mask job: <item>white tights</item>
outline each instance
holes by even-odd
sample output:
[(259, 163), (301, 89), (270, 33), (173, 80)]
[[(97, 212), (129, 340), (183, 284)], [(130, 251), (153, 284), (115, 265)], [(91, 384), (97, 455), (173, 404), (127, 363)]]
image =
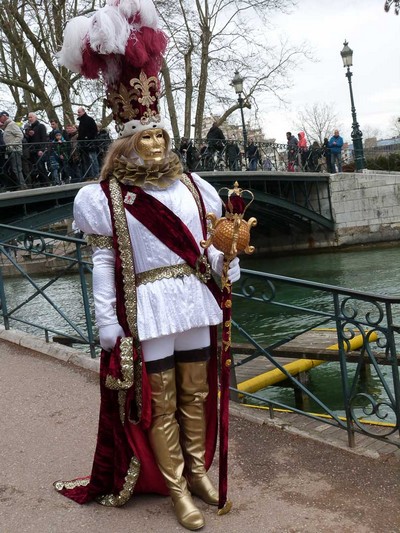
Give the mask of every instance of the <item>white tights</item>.
[(145, 362), (153, 361), (166, 358), (174, 354), (175, 351), (185, 351), (208, 347), (210, 344), (210, 335), (209, 328), (207, 325), (206, 327), (194, 328), (185, 332), (173, 334), (153, 339), (142, 341), (142, 349), (143, 357)]

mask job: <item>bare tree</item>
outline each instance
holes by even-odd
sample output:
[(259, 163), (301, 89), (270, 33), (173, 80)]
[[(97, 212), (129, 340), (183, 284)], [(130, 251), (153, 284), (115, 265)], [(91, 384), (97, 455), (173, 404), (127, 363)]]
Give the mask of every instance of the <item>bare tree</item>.
[[(180, 138), (180, 129), (188, 138), (194, 122), (196, 137), (200, 137), (204, 114), (218, 114), (220, 124), (240, 107), (230, 82), (237, 68), (245, 79), (244, 107), (258, 109), (258, 104), (270, 95), (280, 100), (284, 100), (284, 90), (291, 85), (291, 75), (301, 59), (308, 54), (305, 46), (293, 47), (287, 42), (273, 44), (267, 39), (270, 14), (277, 10), (289, 9), (296, 0), (265, 0), (178, 0), (172, 3), (166, 0), (155, 0), (170, 41), (167, 57), (162, 69), (165, 89), (164, 95), (175, 139)], [(73, 106), (82, 105), (104, 115), (103, 97), (104, 90), (100, 82), (84, 80), (81, 76), (57, 65), (56, 54), (61, 47), (65, 22), (79, 15), (88, 15), (95, 9), (104, 5), (106, 0), (2, 0), (0, 15), (0, 82), (8, 91), (15, 106), (15, 117), (20, 120), (30, 110), (44, 117), (58, 116), (64, 122), (73, 120)]]
[(338, 117), (330, 105), (324, 103), (320, 104), (315, 103), (311, 106), (306, 106), (303, 111), (298, 113), (297, 126), (300, 130), (304, 131), (309, 142), (311, 143), (316, 141), (322, 146), (324, 138), (331, 136), (335, 128), (340, 129), (340, 124), (338, 124)]
[(71, 72), (57, 64), (56, 53), (61, 47), (65, 23), (75, 15), (90, 13), (101, 2), (94, 0), (83, 0), (79, 1), (55, 0), (42, 1), (30, 0), (2, 0), (0, 15), (0, 82), (8, 88), (16, 109), (15, 116), (19, 120), (30, 111), (37, 112), (40, 116), (55, 117), (61, 116), (64, 122), (73, 120), (72, 104), (84, 105), (89, 108), (102, 98), (103, 92), (98, 84), (84, 81), (81, 76)]
[[(164, 24), (170, 37), (170, 46), (168, 56), (162, 70), (164, 79), (167, 104), (175, 139), (179, 138), (179, 128), (183, 126), (183, 135), (188, 138), (194, 121), (195, 137), (200, 138), (205, 113), (219, 116), (218, 124), (222, 124), (232, 113), (240, 108), (233, 89), (229, 85), (236, 69), (246, 79), (246, 90), (243, 96), (243, 107), (258, 107), (257, 103), (270, 94), (283, 101), (283, 92), (291, 83), (291, 75), (301, 59), (309, 54), (305, 46), (292, 47), (286, 41), (274, 46), (267, 40), (268, 16), (274, 11), (283, 9), (281, 0), (207, 0), (203, 1), (179, 0), (175, 3), (159, 0), (157, 4)], [(293, 3), (285, 2), (285, 10)]]

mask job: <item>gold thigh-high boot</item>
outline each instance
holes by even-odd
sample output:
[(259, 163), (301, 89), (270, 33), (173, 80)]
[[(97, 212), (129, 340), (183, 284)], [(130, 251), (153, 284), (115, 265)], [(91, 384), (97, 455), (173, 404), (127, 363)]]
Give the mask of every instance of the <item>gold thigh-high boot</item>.
[(147, 372), (152, 394), (152, 422), (149, 431), (150, 443), (160, 470), (165, 480), (171, 496), (178, 521), (181, 525), (190, 530), (198, 530), (204, 526), (204, 518), (200, 510), (196, 507), (188, 490), (186, 480), (183, 475), (184, 465), (184, 460), (179, 438), (179, 426), (175, 417), (176, 409), (176, 393), (175, 372), (173, 356), (165, 359), (146, 363)]
[(195, 350), (175, 352), (178, 418), (181, 430), (181, 443), (185, 459), (185, 473), (191, 493), (199, 497), (209, 505), (218, 505), (218, 492), (212, 484), (205, 470), (205, 453), (206, 425), (204, 405), (209, 392), (207, 376), (210, 347)]

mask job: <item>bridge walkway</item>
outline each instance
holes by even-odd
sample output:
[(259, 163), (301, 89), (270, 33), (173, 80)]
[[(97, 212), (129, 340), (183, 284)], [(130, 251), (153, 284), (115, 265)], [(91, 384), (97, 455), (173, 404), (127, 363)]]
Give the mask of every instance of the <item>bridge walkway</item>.
[[(82, 507), (56, 493), (51, 483), (58, 478), (66, 479), (89, 473), (96, 439), (99, 395), (97, 374), (82, 366), (95, 367), (98, 363), (78, 355), (76, 350), (45, 343), (26, 335), (2, 330), (0, 334), (0, 382), (2, 414), (0, 421), (0, 532), (5, 533), (59, 533), (67, 530), (71, 533), (125, 533), (129, 531), (166, 532), (183, 531), (175, 520), (168, 498), (149, 495), (135, 497), (122, 509), (106, 508), (94, 503)], [(306, 438), (306, 432), (280, 419), (271, 422), (264, 414), (232, 405), (231, 412), (229, 469), (229, 495), (235, 505), (227, 516), (217, 517), (215, 509), (199, 502), (207, 522), (204, 533), (255, 531), (270, 533), (299, 532), (315, 533), (341, 531), (350, 533), (369, 533), (385, 531), (398, 531), (400, 522), (399, 489), (400, 457), (395, 453), (355, 449), (353, 453), (340, 447), (330, 429), (323, 431), (323, 438)], [(211, 477), (216, 478), (216, 463), (211, 469)]]

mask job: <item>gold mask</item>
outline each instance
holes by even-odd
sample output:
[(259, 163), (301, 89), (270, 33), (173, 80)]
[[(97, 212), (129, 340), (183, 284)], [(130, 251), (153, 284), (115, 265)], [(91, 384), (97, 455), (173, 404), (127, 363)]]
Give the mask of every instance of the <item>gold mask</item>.
[(164, 159), (166, 154), (166, 142), (161, 128), (146, 130), (138, 134), (139, 136), (136, 145), (136, 151), (139, 157), (144, 161), (159, 161)]

